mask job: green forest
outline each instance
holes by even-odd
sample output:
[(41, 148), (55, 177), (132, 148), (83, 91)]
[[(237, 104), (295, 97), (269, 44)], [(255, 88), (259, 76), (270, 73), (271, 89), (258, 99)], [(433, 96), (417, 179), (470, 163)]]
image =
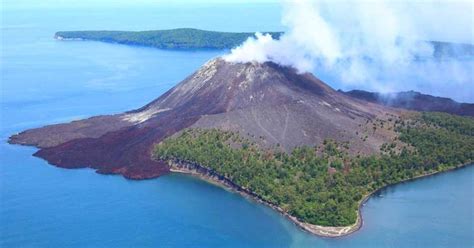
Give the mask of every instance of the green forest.
[[(55, 36), (65, 39), (81, 39), (108, 42), (131, 45), (145, 46), (163, 49), (228, 49), (236, 46), (240, 44), (250, 37), (254, 37), (254, 33), (244, 32), (238, 33), (209, 31), (187, 28), (180, 28), (180, 29), (145, 31), (67, 31), (57, 32)], [(282, 32), (263, 32), (271, 34), (273, 38), (279, 38)]]
[(256, 193), (264, 199), (281, 207), (290, 214), (305, 222), (325, 226), (346, 226), (356, 223), (358, 206), (362, 199), (370, 193), (385, 186), (430, 173), (451, 169), (474, 160), (474, 118), (462, 117), (441, 113), (418, 113), (398, 119), (393, 123), (395, 130), (399, 133), (398, 140), (404, 143), (402, 147), (395, 142), (382, 145), (380, 154), (369, 156), (354, 156), (349, 154), (347, 143), (339, 143), (333, 140), (325, 140), (323, 144), (313, 147), (297, 147), (290, 153), (282, 152), (277, 146), (273, 149), (265, 149), (236, 133), (211, 129), (187, 129), (176, 137), (169, 138), (155, 146), (154, 159), (169, 160), (178, 159), (183, 161), (194, 162), (211, 169), (217, 173), (228, 178), (237, 184)]

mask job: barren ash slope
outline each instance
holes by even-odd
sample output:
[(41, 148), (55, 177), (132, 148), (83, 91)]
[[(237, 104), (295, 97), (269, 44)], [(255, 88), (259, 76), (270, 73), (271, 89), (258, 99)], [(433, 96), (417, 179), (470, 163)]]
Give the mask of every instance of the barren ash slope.
[(357, 136), (357, 130), (362, 133), (363, 125), (369, 119), (391, 115), (398, 115), (399, 111), (352, 99), (334, 90), (310, 74), (298, 74), (295, 70), (270, 63), (230, 63), (218, 58), (212, 60), (166, 93), (142, 108), (118, 115), (100, 116), (64, 124), (53, 125), (25, 131), (11, 137), (9, 142), (14, 144), (31, 145), (41, 148), (35, 155), (58, 167), (73, 168), (92, 167), (100, 173), (123, 174), (126, 178), (141, 179), (157, 177), (168, 172), (168, 166), (159, 161), (153, 161), (150, 156), (153, 145), (185, 128), (218, 128), (223, 130), (236, 131), (248, 137), (265, 137), (255, 140), (267, 146), (280, 145), (288, 151), (297, 146), (318, 144), (329, 137), (338, 140), (354, 140), (352, 151), (367, 154), (378, 151), (380, 145), (392, 139), (395, 134), (389, 131), (377, 133), (369, 137), (370, 142), (362, 142)]
[(35, 146), (41, 149), (33, 155), (47, 160), (50, 164), (65, 168), (94, 168), (98, 173), (119, 174), (131, 179), (144, 179), (157, 177), (173, 171), (189, 172), (232, 188), (277, 210), (302, 228), (314, 234), (333, 237), (349, 234), (361, 227), (360, 206), (371, 193), (387, 185), (454, 168), (474, 161), (474, 125), (472, 119), (440, 114), (424, 114), (392, 108), (357, 99), (334, 90), (311, 74), (299, 74), (294, 69), (271, 63), (231, 63), (216, 57), (166, 93), (142, 108), (121, 114), (92, 117), (88, 119), (28, 130), (10, 137), (9, 143)]

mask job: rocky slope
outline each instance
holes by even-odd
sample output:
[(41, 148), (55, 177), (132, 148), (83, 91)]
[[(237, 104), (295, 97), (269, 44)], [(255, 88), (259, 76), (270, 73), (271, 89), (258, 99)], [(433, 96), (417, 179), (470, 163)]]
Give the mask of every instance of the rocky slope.
[(311, 74), (298, 74), (295, 70), (270, 63), (230, 63), (218, 58), (208, 62), (204, 66), (164, 94), (142, 108), (121, 114), (96, 117), (64, 124), (53, 125), (25, 131), (12, 136), (8, 142), (16, 144), (31, 145), (41, 148), (34, 155), (40, 157), (57, 166), (67, 168), (78, 168), (89, 167), (95, 169), (100, 173), (121, 174), (128, 178), (141, 179), (157, 177), (170, 171), (165, 163), (150, 159), (153, 145), (185, 128), (191, 127), (208, 128), (216, 128), (238, 132), (264, 146), (272, 147), (277, 146), (287, 151), (296, 146), (320, 144), (326, 138), (349, 142), (351, 154), (371, 154), (379, 151), (379, 147), (384, 143), (392, 140), (397, 134), (392, 130), (381, 128), (372, 131), (371, 120), (397, 117), (401, 112), (398, 110), (356, 99), (334, 90)]
[(413, 91), (391, 93), (389, 94), (385, 94), (360, 90), (351, 90), (343, 93), (352, 97), (375, 103), (381, 104), (387, 106), (412, 110), (421, 111), (429, 111), (444, 112), (452, 114), (467, 116), (474, 116), (474, 104), (470, 103), (460, 103), (448, 98), (432, 96)]

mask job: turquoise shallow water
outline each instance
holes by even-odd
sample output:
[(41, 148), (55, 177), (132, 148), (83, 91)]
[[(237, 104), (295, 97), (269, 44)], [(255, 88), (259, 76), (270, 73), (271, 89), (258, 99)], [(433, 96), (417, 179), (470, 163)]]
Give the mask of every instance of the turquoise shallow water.
[[(473, 197), (474, 166), (387, 188), (369, 200), (363, 209), (364, 226), (358, 233), (338, 239), (327, 239), (312, 236), (300, 230), (272, 210), (215, 186), (188, 176), (172, 175), (145, 181), (128, 181), (121, 177), (99, 175), (88, 169), (70, 170), (56, 168), (32, 156), (34, 148), (9, 145), (5, 143), (9, 135), (30, 128), (107, 113), (115, 113), (139, 107), (163, 93), (209, 59), (222, 53), (218, 51), (192, 52), (166, 51), (93, 42), (59, 42), (51, 39), (56, 30), (93, 29), (152, 29), (188, 26), (218, 30), (281, 30), (280, 25), (270, 20), (279, 19), (278, 6), (257, 5), (234, 7), (240, 11), (229, 11), (228, 5), (218, 7), (188, 6), (169, 7), (80, 9), (61, 6), (54, 8), (10, 8), (2, 9), (1, 39), (0, 158), (0, 247), (472, 247), (474, 228)], [(242, 23), (241, 12), (246, 13), (246, 20)], [(215, 22), (219, 18), (226, 21)]]

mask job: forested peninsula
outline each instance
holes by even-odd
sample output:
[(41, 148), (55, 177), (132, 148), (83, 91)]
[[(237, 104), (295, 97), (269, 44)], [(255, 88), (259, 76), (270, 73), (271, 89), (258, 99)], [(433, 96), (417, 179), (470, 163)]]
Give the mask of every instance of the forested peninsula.
[(412, 179), (456, 168), (474, 162), (474, 120), (470, 117), (461, 117), (443, 113), (425, 113), (411, 113), (400, 118), (391, 118), (387, 120), (375, 120), (368, 123), (374, 132), (379, 128), (393, 128), (399, 135), (393, 141), (382, 145), (378, 155), (364, 156), (351, 156), (348, 151), (349, 144), (327, 139), (321, 145), (312, 147), (306, 146), (294, 148), (291, 153), (285, 153), (277, 146), (272, 149), (266, 149), (236, 133), (217, 130), (188, 129), (184, 131), (178, 136), (167, 139), (155, 147), (154, 155), (156, 159), (168, 160), (175, 169), (203, 175), (203, 170), (211, 178), (270, 206), (288, 217), (304, 229), (323, 236), (339, 236), (351, 233), (359, 228), (361, 224), (360, 208), (363, 201), (372, 193), (386, 186)]

